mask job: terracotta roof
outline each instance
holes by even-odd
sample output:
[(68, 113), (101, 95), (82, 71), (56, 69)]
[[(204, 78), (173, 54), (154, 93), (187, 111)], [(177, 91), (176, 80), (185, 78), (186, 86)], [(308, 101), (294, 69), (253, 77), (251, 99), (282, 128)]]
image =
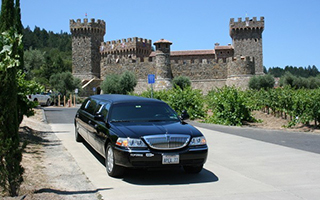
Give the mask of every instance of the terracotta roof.
[(188, 50), (184, 51), (171, 51), (170, 57), (171, 56), (185, 56), (200, 55), (214, 55), (215, 53), (215, 51), (213, 50)]
[[(194, 56), (199, 55), (215, 55), (215, 50), (187, 50), (183, 51), (172, 51), (170, 52), (170, 56), (191, 56), (196, 55)], [(156, 54), (156, 52), (154, 51), (148, 56), (150, 57), (154, 57)]]
[(233, 49), (233, 46), (229, 45), (227, 46), (215, 46), (215, 49), (221, 50), (226, 49)]
[(155, 44), (162, 43), (166, 43), (171, 44), (173, 43), (169, 41), (164, 39), (161, 39), (153, 43)]

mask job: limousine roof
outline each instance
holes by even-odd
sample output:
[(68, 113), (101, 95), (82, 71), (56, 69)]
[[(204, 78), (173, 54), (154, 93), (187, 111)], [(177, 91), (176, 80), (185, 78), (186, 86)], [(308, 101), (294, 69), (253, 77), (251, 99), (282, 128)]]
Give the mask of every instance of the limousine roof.
[(117, 94), (104, 94), (102, 95), (96, 95), (90, 96), (90, 98), (102, 101), (105, 100), (111, 101), (112, 103), (129, 102), (142, 102), (140, 101), (147, 102), (162, 102), (162, 101), (155, 99), (142, 97), (136, 96), (125, 95)]

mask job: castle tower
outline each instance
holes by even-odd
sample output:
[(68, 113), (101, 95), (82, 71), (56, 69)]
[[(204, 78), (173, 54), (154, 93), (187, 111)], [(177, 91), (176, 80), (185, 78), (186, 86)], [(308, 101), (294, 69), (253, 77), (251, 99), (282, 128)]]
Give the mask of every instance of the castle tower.
[(154, 44), (156, 47), (155, 57), (156, 67), (156, 78), (155, 89), (158, 90), (167, 89), (172, 87), (171, 81), (172, 77), (172, 74), (170, 60), (170, 45), (173, 43), (169, 41), (164, 39), (155, 42)]
[(259, 75), (263, 74), (263, 65), (262, 42), (262, 33), (264, 29), (264, 17), (260, 17), (260, 21), (257, 21), (256, 16), (249, 20), (248, 16), (243, 22), (240, 17), (236, 23), (232, 17), (230, 20), (230, 35), (232, 39), (234, 50), (234, 55), (245, 56), (249, 56), (254, 58), (255, 66), (255, 74)]
[(105, 22), (102, 20), (97, 20), (97, 23), (93, 18), (89, 23), (87, 18), (82, 23), (80, 19), (76, 19), (78, 21), (70, 20), (70, 29), (72, 36), (72, 72), (74, 76), (83, 80), (89, 80), (93, 78), (100, 78), (100, 65), (101, 55), (99, 51), (100, 46), (103, 41), (103, 38), (105, 34)]

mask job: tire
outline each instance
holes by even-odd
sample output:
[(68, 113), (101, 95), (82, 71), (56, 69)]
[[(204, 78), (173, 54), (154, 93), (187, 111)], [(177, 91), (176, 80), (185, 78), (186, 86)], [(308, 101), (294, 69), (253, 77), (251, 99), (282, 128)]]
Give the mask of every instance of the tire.
[(75, 140), (78, 142), (83, 142), (84, 140), (82, 136), (81, 136), (77, 130), (77, 127), (75, 127)]
[(194, 166), (183, 166), (183, 167), (185, 171), (185, 172), (194, 174), (198, 173), (203, 169), (203, 165), (196, 165)]
[(108, 143), (105, 154), (105, 162), (106, 170), (109, 176), (114, 177), (122, 177), (124, 173), (124, 168), (115, 164), (114, 152), (112, 147), (110, 143)]
[(48, 99), (46, 103), (46, 106), (50, 106), (51, 104), (50, 100)]

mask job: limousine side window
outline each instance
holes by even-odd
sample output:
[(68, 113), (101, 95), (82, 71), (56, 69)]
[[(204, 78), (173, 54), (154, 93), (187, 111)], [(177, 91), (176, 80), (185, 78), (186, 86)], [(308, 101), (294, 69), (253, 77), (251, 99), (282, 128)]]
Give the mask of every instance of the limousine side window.
[(88, 106), (90, 102), (90, 101), (89, 97), (88, 99), (86, 99), (83, 103), (80, 108), (81, 110), (85, 110)]
[(99, 106), (99, 108), (97, 113), (103, 115), (105, 120), (107, 119), (107, 117), (111, 104), (109, 103), (105, 104), (99, 104), (98, 108)]
[(88, 101), (86, 105), (84, 110), (93, 115), (95, 110), (97, 106), (97, 102), (94, 100), (92, 99)]

